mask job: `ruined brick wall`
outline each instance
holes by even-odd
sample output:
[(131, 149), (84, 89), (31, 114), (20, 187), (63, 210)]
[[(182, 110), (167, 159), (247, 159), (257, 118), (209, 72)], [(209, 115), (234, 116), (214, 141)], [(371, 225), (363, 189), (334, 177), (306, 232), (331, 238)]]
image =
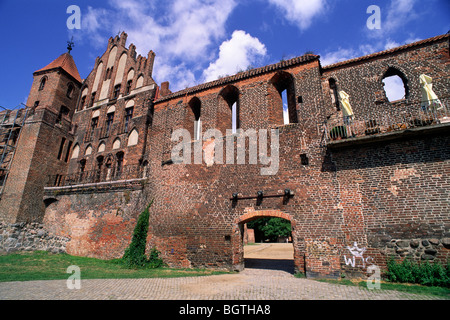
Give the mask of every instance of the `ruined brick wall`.
[(61, 237), (69, 238), (65, 247), (67, 253), (71, 255), (93, 257), (104, 259), (112, 259), (122, 257), (124, 250), (129, 245), (139, 215), (148, 204), (142, 194), (143, 182), (135, 184), (93, 186), (77, 190), (46, 190), (46, 213), (42, 228), (50, 234)]
[[(246, 73), (187, 90), (156, 101), (153, 125), (149, 133), (149, 143), (152, 147), (146, 156), (150, 161), (152, 182), (149, 187), (149, 194), (156, 199), (151, 214), (149, 247), (156, 245), (170, 265), (183, 267), (196, 266), (242, 268), (242, 242), (243, 222), (262, 216), (281, 216), (291, 221), (293, 228), (293, 243), (296, 269), (312, 276), (338, 277), (341, 272), (357, 273), (365, 272), (360, 260), (353, 268), (346, 262), (353, 256), (349, 249), (356, 243), (357, 247), (366, 251), (364, 268), (370, 263), (384, 266), (389, 247), (398, 240), (438, 238), (439, 251), (434, 255), (439, 259), (448, 255), (445, 244), (448, 236), (448, 195), (443, 193), (448, 187), (448, 182), (444, 176), (448, 169), (448, 155), (445, 151), (446, 140), (427, 141), (428, 137), (402, 140), (380, 151), (377, 143), (365, 147), (341, 150), (326, 148), (322, 124), (335, 112), (327, 86), (329, 77), (335, 77), (339, 88), (348, 92), (356, 115), (361, 117), (386, 112), (396, 107), (385, 99), (381, 81), (389, 66), (395, 66), (409, 78), (409, 100), (414, 101), (420, 98), (419, 75), (426, 72), (436, 80), (436, 92), (443, 97), (448, 96), (448, 35), (415, 46), (385, 53), (353, 63), (321, 69), (313, 61), (299, 66), (277, 65), (278, 70), (266, 69), (262, 75)], [(232, 85), (239, 91), (239, 123), (242, 129), (279, 128), (280, 164), (277, 174), (270, 176), (261, 176), (261, 165), (194, 164), (188, 165), (166, 163), (175, 144), (170, 139), (172, 132), (187, 125), (191, 120), (189, 102), (194, 97), (201, 102), (202, 131), (217, 128), (222, 132), (230, 123), (228, 105), (222, 101), (222, 92)], [(298, 123), (283, 126), (274, 106), (280, 103), (272, 84), (274, 79), (281, 71), (292, 74)], [(269, 195), (282, 194), (287, 187), (296, 194), (285, 202), (282, 197), (264, 198), (259, 204), (256, 198), (240, 199), (233, 203), (231, 195), (236, 192), (242, 197), (256, 196), (257, 190)], [(408, 174), (417, 170), (428, 188), (421, 188)], [(420, 197), (413, 191), (397, 198), (395, 194), (398, 182), (404, 190), (420, 190)], [(221, 142), (213, 138), (200, 146), (205, 149)], [(421, 225), (418, 232), (402, 233), (407, 227)], [(400, 215), (399, 221), (390, 222), (394, 212)], [(414, 206), (414, 213), (408, 212), (407, 203)], [(427, 212), (430, 202), (436, 215)], [(373, 187), (382, 189), (381, 193), (374, 192)], [(192, 151), (198, 142), (191, 142)], [(423, 161), (432, 158), (437, 161)]]
[[(330, 144), (325, 138), (324, 123), (342, 118), (331, 101), (329, 79), (334, 77), (338, 87), (350, 94), (355, 117), (369, 120), (374, 114), (395, 113), (397, 105), (386, 101), (381, 81), (389, 67), (396, 67), (408, 80), (410, 101), (419, 99), (418, 75), (425, 73), (433, 77), (437, 94), (443, 97), (448, 96), (448, 35), (378, 54), (322, 69), (317, 56), (308, 55), (249, 71), (174, 93), (168, 89), (151, 104), (146, 104), (155, 92), (149, 88), (153, 83), (150, 76), (143, 82), (149, 89), (129, 97), (123, 96), (116, 100), (95, 100), (93, 105), (81, 108), (74, 114), (74, 122), (79, 126), (73, 140), (80, 145), (79, 156), (71, 158), (69, 173), (77, 173), (81, 159), (85, 160), (89, 168), (94, 168), (97, 156), (123, 151), (129, 163), (148, 164), (148, 171), (135, 184), (146, 183), (136, 189), (113, 181), (68, 189), (58, 187), (45, 189), (45, 227), (53, 234), (70, 237), (67, 247), (68, 253), (106, 258), (119, 257), (128, 244), (138, 215), (152, 199), (147, 249), (156, 246), (165, 262), (174, 267), (210, 267), (243, 270), (243, 236), (245, 223), (260, 217), (280, 217), (291, 221), (295, 268), (309, 276), (338, 277), (343, 273), (362, 274), (369, 263), (384, 266), (389, 253), (402, 257), (409, 254), (419, 259), (444, 260), (448, 255), (449, 219), (448, 176), (449, 170), (448, 125), (426, 128), (404, 135), (400, 133), (391, 136), (392, 140), (374, 137), (369, 140), (361, 138)], [(139, 131), (139, 143), (135, 148), (114, 149), (112, 145), (118, 134), (114, 132), (111, 137), (100, 137), (101, 129), (87, 142), (85, 137), (94, 112), (99, 111), (99, 124), (103, 124), (109, 108), (114, 105), (120, 115), (132, 99), (137, 107), (136, 126)], [(279, 152), (279, 162), (273, 174), (265, 175), (261, 172), (275, 163), (262, 163), (259, 148), (256, 163), (250, 163), (249, 154), (251, 147), (226, 131), (232, 126), (230, 104), (237, 97), (239, 127), (246, 132), (268, 130), (266, 148), (268, 156)], [(218, 129), (217, 135), (197, 141), (184, 141), (191, 149), (189, 156), (191, 164), (171, 162), (171, 151), (181, 143), (170, 139), (177, 129), (186, 129), (192, 136), (195, 116), (191, 101), (200, 107), (203, 136), (210, 129)], [(291, 124), (283, 125), (280, 90), (288, 91)], [(364, 251), (364, 262), (358, 257), (352, 267), (354, 255), (349, 250), (355, 245)], [(214, 148), (222, 145), (223, 151), (222, 163), (214, 163)], [(237, 151), (243, 148), (246, 156), (244, 164), (237, 164)], [(95, 76), (94, 71), (87, 80), (87, 97)], [(234, 164), (226, 163), (226, 154), (233, 150)], [(106, 55), (114, 44), (124, 40), (118, 37), (110, 41)], [(200, 163), (195, 163), (197, 150), (205, 156)], [(89, 143), (93, 151), (89, 156), (84, 153)], [(106, 144), (104, 151), (97, 150), (102, 141)], [(263, 191), (265, 197), (257, 198), (257, 191)], [(276, 130), (272, 141), (270, 129)], [(288, 196), (284, 195), (286, 188), (291, 191)], [(279, 141), (279, 147), (270, 144)]]
[[(334, 78), (338, 91), (342, 90), (349, 94), (352, 108), (356, 116), (362, 116), (366, 119), (379, 119), (383, 117), (400, 117), (407, 112), (409, 107), (415, 108), (422, 100), (420, 80), (420, 75), (425, 74), (433, 78), (433, 89), (440, 99), (449, 99), (450, 80), (448, 75), (450, 71), (449, 46), (449, 35), (445, 35), (421, 41), (413, 45), (408, 45), (386, 51), (382, 53), (374, 54), (324, 67), (322, 71), (322, 81), (324, 102), (327, 107), (327, 117), (337, 113), (331, 99), (329, 80)], [(390, 103), (387, 97), (383, 83), (384, 77), (389, 70), (394, 70), (403, 78), (408, 93), (404, 100)]]
[[(335, 165), (337, 178), (339, 185), (339, 210), (344, 219), (345, 232), (351, 248), (353, 242), (357, 242), (360, 248), (369, 248), (364, 256), (371, 263), (384, 267), (388, 258), (399, 258), (408, 257), (414, 260), (438, 260), (445, 264), (450, 254), (448, 247), (450, 212), (448, 187), (450, 182), (448, 174), (450, 169), (449, 136), (427, 135), (424, 131), (423, 138), (380, 143), (361, 146), (357, 148), (345, 148), (333, 150), (332, 160)], [(435, 239), (430, 246), (422, 246), (421, 250), (417, 250), (421, 241)], [(347, 250), (347, 258), (352, 255)], [(362, 261), (357, 261), (357, 266), (361, 265)]]
[[(147, 156), (151, 164), (149, 194), (156, 199), (150, 213), (149, 247), (155, 245), (161, 252), (166, 262), (173, 266), (186, 267), (210, 267), (243, 269), (242, 237), (244, 223), (251, 219), (264, 216), (281, 216), (290, 220), (294, 226), (293, 235), (297, 270), (304, 272), (306, 267), (309, 273), (337, 274), (339, 267), (338, 249), (321, 249), (312, 254), (307, 253), (307, 248), (315, 241), (323, 241), (330, 247), (336, 247), (338, 241), (343, 242), (343, 235), (339, 227), (342, 220), (334, 217), (333, 209), (337, 204), (334, 194), (336, 187), (333, 173), (323, 172), (323, 167), (330, 165), (325, 151), (320, 145), (322, 134), (317, 122), (321, 112), (321, 87), (319, 66), (316, 58), (292, 65), (285, 64), (269, 67), (260, 73), (238, 75), (225, 85), (215, 85), (197, 92), (171, 96), (156, 102), (152, 128), (149, 133), (149, 151)], [(203, 134), (209, 129), (218, 128), (225, 138), (224, 128), (230, 128), (230, 115), (227, 104), (222, 102), (221, 92), (231, 84), (239, 91), (239, 123), (242, 130), (277, 128), (279, 133), (279, 168), (274, 175), (262, 175), (260, 169), (270, 167), (261, 163), (249, 164), (248, 149), (245, 164), (225, 164), (226, 141), (216, 137), (200, 147), (207, 148), (223, 142), (223, 164), (213, 164), (203, 160), (201, 164), (185, 164), (160, 165), (170, 159), (172, 147), (178, 143), (170, 140), (172, 132), (186, 125), (185, 114), (191, 112), (188, 103), (194, 96), (201, 101), (201, 117)], [(280, 70), (292, 74), (295, 97), (303, 96), (301, 100), (295, 99), (298, 122), (284, 126), (279, 116), (272, 117), (274, 99), (278, 99), (279, 92), (273, 90), (272, 80)], [(259, 203), (256, 199), (241, 199), (236, 202), (231, 200), (232, 193), (239, 193), (241, 197), (255, 197), (260, 189), (267, 195), (279, 195), (272, 198), (265, 198)], [(283, 196), (285, 189), (291, 189), (296, 195), (285, 202)], [(236, 156), (239, 144), (237, 140), (232, 144)], [(270, 148), (270, 130), (268, 136), (268, 152), (275, 152)], [(192, 151), (200, 142), (191, 142)], [(192, 154), (192, 163), (196, 157)]]

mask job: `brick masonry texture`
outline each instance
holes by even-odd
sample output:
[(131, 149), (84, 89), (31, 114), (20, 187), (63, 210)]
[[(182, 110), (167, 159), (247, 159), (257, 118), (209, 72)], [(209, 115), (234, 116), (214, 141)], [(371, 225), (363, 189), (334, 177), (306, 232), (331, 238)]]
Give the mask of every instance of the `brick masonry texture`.
[[(444, 124), (437, 129), (423, 128), (416, 136), (395, 135), (391, 141), (375, 137), (371, 140), (329, 144), (324, 139), (324, 123), (338, 123), (343, 114), (333, 102), (330, 85), (331, 78), (339, 89), (349, 93), (356, 119), (370, 119), (380, 115), (396, 117), (421, 99), (419, 76), (424, 73), (432, 77), (435, 91), (443, 100), (449, 96), (449, 35), (444, 35), (377, 54), (329, 66), (321, 66), (319, 56), (308, 55), (231, 76), (173, 93), (165, 82), (160, 89), (151, 78), (154, 54), (151, 50), (147, 58), (135, 57), (134, 45), (125, 48), (126, 34), (109, 39), (107, 50), (96, 62), (96, 67), (80, 86), (78, 103), (69, 115), (66, 132), (54, 134), (56, 141), (64, 136), (79, 148), (79, 154), (65, 163), (49, 164), (41, 173), (77, 176), (83, 170), (104, 170), (107, 163), (117, 170), (119, 153), (123, 155), (123, 165), (139, 168), (132, 181), (96, 181), (71, 187), (55, 185), (31, 197), (43, 207), (40, 214), (25, 210), (18, 215), (3, 214), (2, 219), (10, 223), (39, 220), (52, 235), (70, 238), (65, 247), (68, 253), (108, 259), (120, 257), (130, 241), (138, 216), (152, 199), (147, 248), (157, 247), (167, 265), (174, 267), (201, 267), (240, 270), (244, 268), (243, 244), (244, 224), (259, 217), (280, 217), (291, 221), (295, 269), (311, 277), (338, 277), (343, 273), (357, 276), (365, 273), (368, 265), (384, 267), (389, 256), (446, 262), (449, 255), (449, 183), (450, 163), (448, 125)], [(276, 130), (279, 146), (279, 164), (274, 175), (262, 175), (260, 170), (270, 166), (259, 162), (249, 163), (249, 142), (243, 142), (225, 130), (232, 127), (232, 103), (237, 101), (238, 127), (245, 131), (269, 129), (267, 151), (272, 155), (270, 129)], [(203, 135), (210, 129), (217, 129), (221, 134), (201, 141), (189, 141), (192, 164), (170, 163), (172, 149), (181, 142), (170, 139), (176, 129), (188, 129), (193, 139), (194, 121), (200, 114)], [(393, 73), (401, 75), (407, 86), (407, 100), (391, 103), (387, 100), (382, 82), (384, 77)], [(123, 53), (127, 54), (120, 94), (114, 98), (114, 83)], [(224, 157), (232, 148), (236, 162), (237, 149), (246, 149), (246, 164), (227, 164)], [(89, 101), (98, 71), (101, 75), (97, 92), (108, 85), (106, 99)], [(284, 125), (280, 92), (287, 89), (290, 124)], [(211, 163), (214, 158), (208, 150), (223, 145), (223, 162)], [(115, 109), (111, 132), (105, 136), (106, 119), (113, 105)], [(126, 112), (130, 105), (134, 107), (128, 130), (123, 130)], [(194, 162), (196, 148), (209, 155), (199, 165)], [(364, 251), (362, 256), (353, 257), (351, 250), (355, 245)], [(131, 69), (133, 74), (130, 92), (124, 92)], [(136, 144), (128, 145), (133, 129), (138, 132)], [(108, 62), (114, 47), (118, 48), (114, 61)], [(98, 126), (91, 131), (93, 117), (98, 117)], [(259, 199), (255, 196), (261, 190), (267, 196)], [(286, 189), (293, 191), (289, 197), (283, 196)], [(44, 123), (36, 126), (43, 131)], [(112, 76), (106, 72), (112, 66)], [(30, 183), (36, 180), (28, 176)], [(3, 196), (1, 205), (7, 202)]]

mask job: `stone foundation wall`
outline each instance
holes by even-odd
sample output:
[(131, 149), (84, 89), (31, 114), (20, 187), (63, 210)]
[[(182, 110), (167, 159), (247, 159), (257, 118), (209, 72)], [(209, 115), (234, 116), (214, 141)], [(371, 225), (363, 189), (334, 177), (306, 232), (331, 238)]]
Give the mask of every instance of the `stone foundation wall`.
[(45, 230), (43, 225), (38, 223), (32, 223), (28, 224), (24, 223), (20, 223), (8, 224), (0, 223), (0, 253), (11, 253), (19, 251), (48, 251), (54, 253), (66, 253), (66, 246), (70, 238), (61, 236), (56, 236), (51, 234), (46, 230)]
[(444, 263), (450, 256), (449, 251), (444, 249), (450, 249), (450, 238), (436, 239), (438, 238), (431, 238), (429, 239), (419, 239), (403, 240), (395, 239), (388, 243), (385, 250), (387, 256), (397, 258), (408, 258), (415, 261), (440, 261)]

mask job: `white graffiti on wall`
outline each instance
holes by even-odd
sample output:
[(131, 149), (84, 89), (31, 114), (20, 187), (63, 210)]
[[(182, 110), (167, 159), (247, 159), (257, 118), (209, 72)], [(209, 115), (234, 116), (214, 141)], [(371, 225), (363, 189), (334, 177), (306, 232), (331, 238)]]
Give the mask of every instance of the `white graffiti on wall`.
[(368, 248), (359, 248), (357, 242), (354, 242), (354, 246), (352, 247), (347, 246), (348, 251), (349, 250), (353, 257), (349, 257), (349, 259), (348, 260), (345, 254), (344, 256), (344, 260), (347, 266), (350, 265), (353, 267), (357, 266), (356, 265), (356, 258), (360, 258), (362, 262), (362, 265), (358, 265), (357, 267), (361, 267), (365, 268), (366, 267), (366, 263), (369, 263), (369, 259), (373, 261), (373, 258), (369, 256), (370, 257), (364, 257), (364, 254), (367, 249)]
[[(344, 259), (346, 266), (350, 265), (353, 267), (361, 267), (365, 268), (367, 264), (372, 264), (366, 268), (369, 275), (367, 281), (367, 288), (371, 290), (376, 289), (381, 289), (381, 273), (379, 267), (373, 264), (374, 259), (369, 256), (364, 258), (364, 254), (368, 248), (364, 247), (360, 249), (355, 241), (353, 247), (347, 246), (347, 248), (353, 256), (347, 259), (346, 255), (344, 255)], [(356, 265), (356, 260), (358, 257), (361, 261), (363, 265)]]

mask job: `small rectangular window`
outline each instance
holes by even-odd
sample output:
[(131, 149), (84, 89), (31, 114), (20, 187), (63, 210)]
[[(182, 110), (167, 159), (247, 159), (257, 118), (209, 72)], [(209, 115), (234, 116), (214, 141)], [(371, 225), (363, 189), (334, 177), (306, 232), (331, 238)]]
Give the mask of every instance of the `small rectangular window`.
[(68, 162), (71, 149), (72, 145), (73, 142), (71, 141), (69, 141), (68, 146), (66, 152), (66, 154), (64, 160), (66, 162)]
[(63, 137), (61, 141), (60, 148), (58, 154), (58, 160), (61, 160), (63, 149), (65, 144), (66, 138)]
[(133, 114), (133, 107), (131, 107), (126, 109), (125, 110), (125, 119), (124, 128), (124, 132), (128, 132), (129, 127), (129, 123), (132, 118)]
[(117, 99), (118, 98), (120, 93), (121, 85), (119, 84), (120, 85), (116, 85), (114, 88), (114, 99)]

